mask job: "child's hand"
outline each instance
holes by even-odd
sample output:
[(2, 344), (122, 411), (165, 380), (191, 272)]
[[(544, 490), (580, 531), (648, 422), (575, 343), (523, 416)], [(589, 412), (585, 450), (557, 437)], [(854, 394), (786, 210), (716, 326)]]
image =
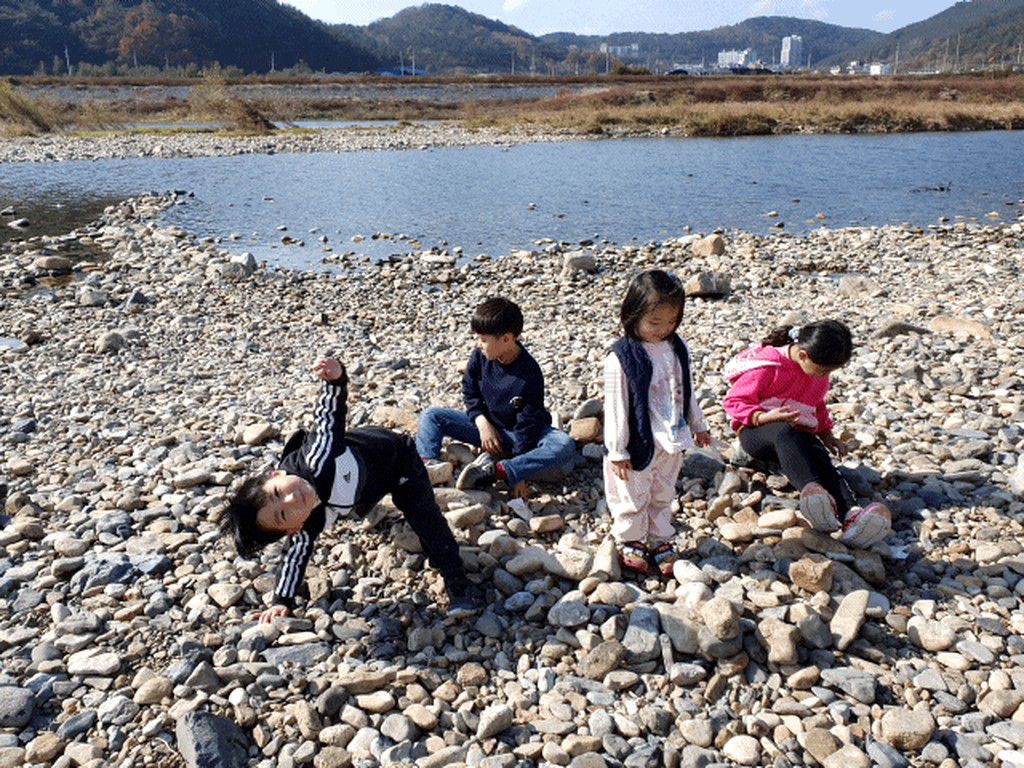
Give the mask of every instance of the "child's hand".
[(845, 456), (849, 450), (848, 446), (841, 440), (831, 433), (819, 436), (822, 442), (829, 451), (840, 457)]
[(344, 374), (344, 366), (338, 360), (331, 358), (324, 358), (315, 364), (311, 369), (317, 373), (322, 380), (327, 381), (335, 381), (341, 378)]
[(756, 426), (760, 426), (771, 423), (780, 422), (784, 422), (794, 425), (799, 421), (800, 413), (792, 408), (785, 406), (766, 411), (759, 411), (756, 416)]
[(710, 433), (711, 432), (705, 431), (694, 433), (694, 440), (697, 446), (702, 448), (711, 446), (712, 440)]
[(250, 618), (250, 619), (257, 618), (260, 624), (268, 624), (273, 622), (275, 618), (287, 616), (289, 612), (288, 606), (280, 605), (274, 605), (269, 608)]
[(498, 431), (485, 416), (482, 415), (477, 417), (477, 427), (481, 437), (481, 446), (485, 451), (493, 456), (500, 457), (504, 455), (504, 448), (500, 434)]
[(610, 461), (612, 471), (618, 478), (624, 482), (628, 480), (629, 473), (632, 469), (631, 461), (628, 459), (625, 460), (615, 461)]

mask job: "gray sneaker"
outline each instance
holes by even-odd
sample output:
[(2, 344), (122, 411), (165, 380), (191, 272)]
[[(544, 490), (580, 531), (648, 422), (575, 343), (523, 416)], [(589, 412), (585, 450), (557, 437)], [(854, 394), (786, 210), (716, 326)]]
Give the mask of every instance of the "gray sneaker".
[(463, 490), (471, 490), (485, 488), (493, 485), (496, 479), (496, 464), (494, 459), (487, 451), (482, 451), (476, 459), (465, 467), (460, 474), (456, 483), (456, 488)]

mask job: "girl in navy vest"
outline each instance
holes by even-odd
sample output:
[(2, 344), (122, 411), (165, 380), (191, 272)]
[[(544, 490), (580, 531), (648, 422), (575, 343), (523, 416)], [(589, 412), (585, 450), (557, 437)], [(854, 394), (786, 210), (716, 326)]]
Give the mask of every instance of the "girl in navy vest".
[(629, 285), (619, 314), (625, 335), (614, 344), (604, 366), (605, 410), (605, 447), (604, 474), (607, 504), (613, 520), (612, 529), (623, 567), (647, 575), (653, 563), (662, 574), (669, 577), (678, 555), (673, 546), (672, 504), (685, 449), (710, 444), (711, 440), (705, 420), (693, 391), (688, 347), (676, 333), (683, 316), (686, 295), (677, 278), (658, 269), (639, 274)]

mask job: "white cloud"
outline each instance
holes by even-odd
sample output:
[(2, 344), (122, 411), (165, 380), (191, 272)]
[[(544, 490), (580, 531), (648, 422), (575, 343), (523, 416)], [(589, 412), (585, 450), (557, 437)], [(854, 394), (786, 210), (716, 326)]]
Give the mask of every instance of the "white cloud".
[(530, 0), (503, 0), (502, 8), (504, 13), (513, 13), (525, 7)]
[(776, 7), (777, 3), (773, 0), (758, 0), (752, 4), (749, 12), (751, 16), (772, 15), (776, 14)]
[(887, 9), (878, 13), (873, 17), (875, 21), (882, 22), (886, 22), (892, 20), (896, 14), (895, 10), (891, 9)]

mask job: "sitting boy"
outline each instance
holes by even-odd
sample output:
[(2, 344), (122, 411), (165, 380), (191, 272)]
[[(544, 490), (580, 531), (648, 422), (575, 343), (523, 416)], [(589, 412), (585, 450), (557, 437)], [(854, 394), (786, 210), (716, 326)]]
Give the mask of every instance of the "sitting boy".
[(488, 298), (476, 308), (471, 321), (472, 331), (477, 335), (479, 346), (471, 354), (463, 379), (463, 398), (466, 411), (433, 407), (427, 409), (421, 417), (416, 443), (420, 456), (427, 465), (438, 460), (443, 437), (448, 436), (483, 448), (478, 458), (464, 468), (456, 484), (458, 488), (469, 489), (482, 488), (502, 479), (519, 498), (526, 495), (526, 481), (545, 470), (565, 465), (575, 457), (575, 444), (566, 433), (551, 426), (551, 418), (544, 406), (544, 384), (540, 366), (519, 341), (524, 322), (520, 308), (507, 298)]
[(269, 622), (292, 608), (317, 536), (336, 521), (339, 513), (365, 514), (388, 493), (418, 537), (431, 564), (443, 574), (449, 599), (448, 616), (468, 616), (484, 607), (480, 592), (467, 578), (456, 541), (437, 504), (426, 471), (410, 438), (381, 428), (345, 429), (347, 376), (341, 362), (327, 357), (314, 366), (323, 383), (316, 410), (314, 427), (304, 440), (289, 440), (278, 468), (247, 479), (232, 499), (224, 519), (224, 530), (232, 536), (238, 553), (246, 557), (283, 536), (289, 536), (284, 562), (274, 593), (273, 606), (260, 614), (260, 622)]

